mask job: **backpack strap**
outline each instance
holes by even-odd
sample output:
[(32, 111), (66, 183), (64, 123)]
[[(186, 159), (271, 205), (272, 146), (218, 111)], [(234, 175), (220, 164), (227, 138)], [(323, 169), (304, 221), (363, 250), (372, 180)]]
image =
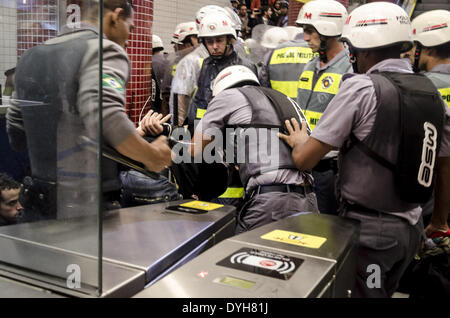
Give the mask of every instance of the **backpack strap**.
[[(232, 125), (226, 127), (239, 128), (265, 128), (269, 129), (274, 128), (278, 128), (282, 133), (286, 134), (288, 133), (287, 129), (285, 125), (285, 120), (289, 120), (294, 117), (300, 124), (302, 120), (307, 122), (305, 117), (302, 111), (294, 101), (282, 93), (273, 89), (265, 87), (254, 87), (258, 90), (268, 98), (277, 114), (281, 124), (279, 125), (270, 125), (261, 123), (247, 124)], [(247, 99), (250, 103), (253, 99), (254, 101), (253, 95), (247, 90), (238, 88), (239, 90)]]
[(355, 146), (365, 154), (370, 157), (376, 161), (380, 164), (394, 172), (395, 170), (395, 165), (374, 151), (363, 142), (356, 137), (352, 132), (350, 136), (351, 143), (346, 149), (346, 151), (350, 151), (351, 147)]
[[(341, 154), (346, 154), (355, 146), (360, 150), (366, 155), (373, 159), (380, 164), (395, 173), (395, 164), (391, 162), (376, 152), (371, 148), (363, 141), (358, 139), (353, 132), (349, 135), (350, 140), (341, 150)], [(398, 96), (400, 93), (398, 87), (387, 78), (377, 71), (370, 74), (369, 75), (373, 83), (377, 100), (381, 94), (381, 82), (390, 83), (395, 89)], [(374, 126), (378, 123), (375, 121)], [(379, 119), (377, 115), (376, 121)]]
[(286, 134), (288, 133), (287, 129), (285, 125), (285, 121), (294, 118), (301, 124), (301, 121), (307, 121), (305, 116), (300, 108), (292, 99), (280, 92), (276, 90), (265, 87), (259, 87), (259, 88), (271, 102), (274, 107), (282, 126), (280, 130), (282, 133)]

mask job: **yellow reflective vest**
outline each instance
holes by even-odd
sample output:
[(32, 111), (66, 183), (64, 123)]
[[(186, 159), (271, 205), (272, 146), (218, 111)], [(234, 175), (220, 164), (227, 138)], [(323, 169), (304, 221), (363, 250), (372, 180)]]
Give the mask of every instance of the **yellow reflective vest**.
[(446, 73), (436, 72), (427, 72), (429, 73), (425, 73), (425, 74), (433, 83), (441, 94), (444, 101), (447, 105), (449, 108), (450, 106), (450, 74)]
[(288, 96), (296, 100), (298, 90), (297, 85), (299, 76), (301, 75), (305, 65), (313, 58), (318, 55), (313, 53), (306, 43), (296, 42), (287, 42), (273, 50), (268, 66), (271, 88), (275, 89)]
[(305, 68), (298, 81), (298, 91), (297, 102), (303, 110), (311, 128), (313, 130), (331, 100), (337, 93), (339, 89), (339, 85), (343, 74), (347, 72), (351, 66), (348, 55), (343, 53), (343, 56), (338, 60), (321, 72), (316, 73), (316, 67), (318, 58), (314, 58), (313, 60), (306, 64)]

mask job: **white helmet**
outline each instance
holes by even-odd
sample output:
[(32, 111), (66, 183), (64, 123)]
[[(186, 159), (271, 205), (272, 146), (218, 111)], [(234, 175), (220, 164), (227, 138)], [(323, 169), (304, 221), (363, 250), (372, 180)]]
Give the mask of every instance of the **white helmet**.
[(278, 46), (282, 43), (289, 41), (289, 36), (288, 34), (283, 28), (279, 27), (273, 27), (268, 29), (267, 29), (264, 34), (261, 43), (261, 45), (267, 48), (272, 49), (276, 48)]
[(237, 31), (241, 31), (241, 29), (242, 21), (234, 10), (228, 7), (223, 7), (224, 10), (230, 19), (232, 23), (232, 27)]
[(226, 7), (222, 7), (215, 5), (208, 5), (199, 9), (196, 14), (196, 22), (198, 30), (200, 30), (201, 21), (202, 21), (204, 17), (212, 13), (222, 13), (228, 16), (231, 21), (231, 25), (236, 31), (240, 31), (242, 23), (239, 17), (234, 11), (233, 9)]
[(208, 5), (199, 9), (196, 14), (196, 23), (198, 30), (200, 30), (201, 22), (205, 16), (211, 13), (215, 13), (220, 12), (225, 13), (223, 9), (219, 6), (215, 5)]
[(179, 40), (180, 28), (182, 24), (183, 23), (181, 23), (177, 25), (171, 39), (171, 44), (182, 44)]
[(291, 41), (298, 40), (300, 36), (301, 38), (303, 34), (303, 28), (299, 27), (291, 26), (287, 26), (282, 28), (288, 33), (290, 42)]
[(419, 42), (422, 46), (427, 47), (432, 47), (441, 45), (450, 42), (450, 11), (446, 10), (434, 10), (425, 12), (416, 17), (412, 22), (413, 36), (413, 40)]
[(412, 46), (412, 32), (410, 20), (408, 14), (399, 6), (395, 4), (386, 2), (376, 2), (363, 5), (354, 9), (344, 25), (342, 36), (342, 41), (346, 42), (356, 49), (367, 49), (388, 47), (397, 44), (403, 44), (402, 52), (410, 50)]
[(164, 46), (161, 38), (157, 35), (153, 34), (152, 37), (152, 49), (160, 48), (164, 49)]
[(255, 74), (248, 68), (244, 66), (240, 65), (233, 65), (235, 66), (230, 66), (222, 70), (217, 76), (214, 81), (212, 94), (216, 97), (219, 93), (228, 88), (234, 87), (240, 83), (244, 84), (245, 83), (254, 83), (258, 85), (260, 84)]
[(230, 20), (228, 16), (222, 13), (210, 13), (202, 19), (198, 36), (199, 38), (220, 36), (223, 35), (230, 35), (237, 39), (236, 32), (233, 28)]
[(249, 38), (244, 41), (246, 47), (247, 46), (251, 51), (251, 49), (259, 46), (259, 44), (256, 40), (252, 38)]
[(308, 2), (302, 6), (295, 23), (301, 26), (306, 25), (312, 25), (320, 35), (334, 37), (341, 35), (343, 26), (348, 14), (346, 8), (339, 2), (332, 0), (317, 0)]
[(179, 35), (178, 39), (179, 43), (183, 42), (188, 36), (193, 35), (198, 35), (198, 31), (195, 22), (185, 22), (178, 25), (179, 27)]

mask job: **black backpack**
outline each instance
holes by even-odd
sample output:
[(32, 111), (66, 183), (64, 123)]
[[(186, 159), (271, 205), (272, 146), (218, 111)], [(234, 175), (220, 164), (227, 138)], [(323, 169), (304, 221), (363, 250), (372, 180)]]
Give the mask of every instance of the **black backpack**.
[[(393, 172), (397, 194), (403, 200), (410, 203), (423, 203), (428, 201), (433, 191), (436, 164), (441, 142), (441, 138), (444, 122), (444, 106), (439, 93), (434, 85), (426, 76), (421, 74), (405, 73), (382, 72), (369, 74), (374, 84), (377, 100), (383, 101), (378, 105), (377, 115), (381, 120), (377, 118), (374, 129), (381, 131), (390, 129), (388, 124), (385, 129), (381, 124), (377, 126), (377, 122), (385, 123), (399, 118), (397, 125), (400, 132), (400, 141), (398, 155), (396, 162), (391, 162), (373, 150), (369, 146), (352, 134), (350, 147), (346, 151), (354, 145), (376, 161)], [(390, 85), (394, 86), (398, 94), (398, 100), (387, 100), (380, 88), (384, 85)]]

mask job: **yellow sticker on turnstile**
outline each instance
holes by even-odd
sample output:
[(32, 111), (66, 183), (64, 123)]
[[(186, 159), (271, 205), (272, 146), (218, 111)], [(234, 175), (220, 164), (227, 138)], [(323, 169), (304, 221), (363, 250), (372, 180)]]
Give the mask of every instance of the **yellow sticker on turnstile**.
[(291, 232), (280, 230), (275, 230), (260, 237), (263, 239), (281, 242), (294, 245), (310, 248), (314, 248), (316, 249), (320, 248), (327, 239), (322, 237), (293, 232)]
[(186, 203), (180, 204), (180, 206), (185, 207), (194, 208), (196, 209), (209, 211), (217, 209), (223, 207), (224, 205), (207, 202), (201, 201), (191, 201)]

